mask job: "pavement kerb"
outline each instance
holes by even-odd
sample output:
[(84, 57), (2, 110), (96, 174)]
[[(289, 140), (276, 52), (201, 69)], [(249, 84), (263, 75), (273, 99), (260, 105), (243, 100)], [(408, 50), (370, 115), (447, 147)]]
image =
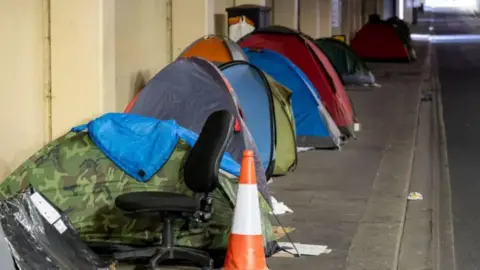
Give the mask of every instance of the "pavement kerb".
[[(407, 199), (412, 169), (420, 108), (420, 101), (424, 82), (430, 79), (430, 58), (431, 44), (429, 44), (427, 53), (422, 70), (421, 80), (416, 91), (409, 96), (407, 101), (416, 105), (409, 108), (400, 109), (396, 118), (397, 128), (393, 129), (382, 157), (373, 186), (371, 195), (368, 201), (366, 210), (361, 220), (357, 231), (352, 242), (347, 260), (347, 270), (366, 270), (397, 269), (407, 205)], [(399, 101), (399, 106), (405, 104)]]
[(432, 74), (431, 78), (433, 103), (434, 107), (434, 117), (433, 122), (434, 132), (433, 136), (435, 151), (432, 155), (434, 167), (432, 173), (434, 199), (433, 197), (432, 237), (431, 254), (433, 262), (433, 269), (442, 270), (457, 270), (456, 266), (453, 225), (453, 216), (451, 206), (451, 198), (450, 175), (448, 161), (447, 142), (443, 112), (443, 107), (441, 90), (441, 86), (439, 81), (437, 57), (435, 47), (432, 50)]

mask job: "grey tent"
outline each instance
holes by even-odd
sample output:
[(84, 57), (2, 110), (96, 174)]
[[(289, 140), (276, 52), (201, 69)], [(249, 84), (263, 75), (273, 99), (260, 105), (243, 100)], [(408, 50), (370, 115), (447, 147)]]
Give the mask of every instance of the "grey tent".
[(218, 110), (228, 110), (236, 116), (236, 129), (232, 140), (226, 150), (240, 164), (244, 149), (250, 149), (255, 151), (256, 170), (257, 182), (260, 193), (264, 196), (265, 200), (270, 203), (270, 198), (267, 186), (267, 176), (260, 160), (257, 148), (251, 134), (243, 120), (239, 112), (238, 98), (228, 82), (223, 76), (221, 71), (211, 62), (195, 57), (178, 59), (160, 71), (145, 87), (138, 95), (129, 112), (135, 114), (153, 117), (163, 120), (174, 119), (180, 126), (199, 133), (209, 115)]

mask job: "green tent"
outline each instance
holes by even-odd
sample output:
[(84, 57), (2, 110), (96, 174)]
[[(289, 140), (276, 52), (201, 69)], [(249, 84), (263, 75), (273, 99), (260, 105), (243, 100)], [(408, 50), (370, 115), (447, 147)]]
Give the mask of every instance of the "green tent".
[(345, 84), (352, 85), (371, 85), (375, 84), (375, 77), (371, 71), (366, 65), (352, 50), (346, 43), (333, 38), (322, 38), (315, 40), (315, 43), (325, 54), (341, 76)]
[[(47, 145), (26, 161), (0, 184), (0, 202), (13, 200), (16, 196), (32, 187), (67, 216), (73, 226), (80, 235), (81, 239), (88, 243), (103, 244), (107, 247), (118, 244), (123, 245), (151, 244), (155, 239), (161, 239), (161, 231), (157, 231), (158, 221), (134, 219), (125, 216), (114, 205), (115, 198), (124, 193), (140, 191), (158, 191), (173, 192), (190, 195), (192, 194), (183, 181), (183, 164), (190, 147), (183, 139), (179, 139), (173, 151), (162, 167), (147, 182), (141, 182), (131, 177), (122, 170), (99, 149), (87, 132), (70, 132)], [(213, 216), (209, 223), (193, 228), (176, 223), (175, 238), (178, 245), (211, 249), (223, 249), (227, 247), (237, 189), (237, 180), (234, 176), (222, 171), (220, 175), (220, 185), (213, 193)], [(261, 209), (263, 233), (265, 244), (272, 243), (274, 235), (269, 217), (270, 208), (265, 200), (259, 195)]]
[(292, 92), (281, 84), (276, 81), (265, 73), (265, 77), (266, 77), (273, 95), (277, 136), (276, 149), (276, 157), (274, 171), (273, 170), (274, 175), (281, 175), (293, 170), (296, 168), (297, 160), (296, 140), (295, 133), (296, 135), (294, 118), (291, 103), (291, 98)]

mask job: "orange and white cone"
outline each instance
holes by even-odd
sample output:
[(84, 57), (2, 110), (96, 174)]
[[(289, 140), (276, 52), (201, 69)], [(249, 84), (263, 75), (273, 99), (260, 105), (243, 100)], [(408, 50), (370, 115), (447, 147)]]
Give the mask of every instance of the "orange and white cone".
[(233, 224), (229, 240), (228, 249), (223, 270), (268, 270), (265, 257), (263, 241), (259, 201), (257, 188), (254, 158), (253, 157), (253, 151), (249, 150), (245, 150), (243, 156), (241, 166), (239, 183), (237, 195), (236, 206), (234, 211)]

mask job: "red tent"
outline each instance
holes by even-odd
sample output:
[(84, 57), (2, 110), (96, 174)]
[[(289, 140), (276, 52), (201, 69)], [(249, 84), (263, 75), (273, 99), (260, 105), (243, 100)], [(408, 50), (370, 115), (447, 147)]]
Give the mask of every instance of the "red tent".
[(366, 23), (351, 42), (351, 47), (355, 53), (366, 61), (385, 62), (410, 62), (410, 57), (407, 46), (398, 32), (394, 29), (392, 25), (385, 23)]
[(348, 136), (353, 136), (353, 110), (341, 80), (338, 74), (326, 56), (313, 42), (308, 36), (294, 30), (281, 26), (274, 25), (259, 29), (244, 37), (238, 42), (242, 48), (266, 48), (277, 52), (288, 58), (305, 73), (318, 92), (326, 108), (341, 131)]

